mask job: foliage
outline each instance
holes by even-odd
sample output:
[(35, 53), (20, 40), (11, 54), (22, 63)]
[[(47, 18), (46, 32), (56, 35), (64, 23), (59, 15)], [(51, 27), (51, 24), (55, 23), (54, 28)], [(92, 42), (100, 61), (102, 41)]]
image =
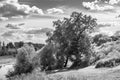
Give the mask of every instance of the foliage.
[(14, 71), (12, 72), (8, 72), (10, 73), (6, 76), (9, 77), (16, 75), (19, 75), (23, 73), (28, 73), (32, 71), (33, 70), (33, 66), (32, 61), (33, 56), (35, 53), (34, 47), (31, 45), (25, 44), (22, 48), (18, 49), (17, 59), (16, 63), (14, 67)]
[(103, 44), (104, 43), (112, 41), (112, 38), (107, 35), (103, 34), (98, 34), (94, 36), (93, 39), (93, 43), (97, 44), (97, 46), (99, 46)]
[(42, 48), (36, 52), (36, 54), (33, 59), (33, 63), (35, 67), (40, 67), (42, 71), (45, 70), (52, 70), (56, 64), (56, 59), (54, 55), (55, 55), (54, 50), (55, 52), (55, 46), (52, 44), (48, 44), (46, 45)]
[(100, 49), (99, 47), (97, 54), (96, 52), (96, 57), (100, 59), (97, 61), (96, 68), (105, 67), (112, 67), (116, 66), (120, 64), (120, 42), (118, 39), (117, 41), (113, 41), (113, 42), (106, 43), (100, 46)]
[(13, 42), (15, 43), (11, 42), (10, 42), (5, 45), (4, 41), (1, 45), (1, 41), (0, 44), (0, 56), (9, 56), (10, 55), (15, 57), (17, 53), (17, 49), (23, 47), (24, 44), (32, 44), (34, 47), (36, 51), (40, 49), (45, 45), (43, 44), (35, 43), (29, 42), (25, 43), (21, 41), (19, 42)]
[(95, 67), (96, 68), (107, 67), (111, 67), (118, 66), (120, 63), (120, 59), (118, 58), (105, 58), (107, 59), (103, 59), (99, 61), (98, 61)]
[[(70, 68), (76, 67), (82, 65), (87, 66), (89, 61), (90, 56), (92, 52), (91, 49), (91, 40), (89, 34), (90, 33), (93, 31), (96, 26), (96, 19), (95, 19), (90, 16), (84, 15), (81, 13), (73, 12), (71, 16), (69, 17), (71, 18), (65, 18), (61, 21), (62, 20), (54, 21), (53, 23), (55, 27), (55, 31), (54, 31), (52, 36), (48, 38), (47, 42), (50, 43), (55, 44), (53, 45), (58, 45), (58, 47), (56, 51), (56, 56), (55, 54), (57, 62), (57, 63), (56, 67), (61, 68), (66, 67), (67, 63), (68, 63), (68, 59), (69, 59), (73, 62), (73, 66)], [(84, 60), (80, 59), (83, 57), (81, 56), (85, 56)], [(83, 63), (83, 64), (80, 63), (84, 62)], [(60, 62), (60, 66), (59, 64)]]

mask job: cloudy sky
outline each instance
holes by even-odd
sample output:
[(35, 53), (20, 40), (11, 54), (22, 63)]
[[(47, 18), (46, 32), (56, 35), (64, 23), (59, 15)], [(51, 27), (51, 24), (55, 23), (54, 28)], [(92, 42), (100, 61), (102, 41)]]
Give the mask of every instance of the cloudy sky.
[(48, 29), (53, 29), (52, 25), (52, 21), (63, 18), (64, 17), (69, 17), (70, 14), (74, 11), (81, 12), (85, 14), (90, 15), (95, 18), (96, 18), (99, 25), (97, 26), (101, 27), (100, 32), (106, 33), (111, 35), (112, 34), (116, 31), (120, 30), (120, 0), (0, 0), (0, 40), (3, 41), (9, 42), (10, 41), (29, 41), (43, 43), (46, 38), (47, 38), (44, 33), (45, 31), (43, 30)]

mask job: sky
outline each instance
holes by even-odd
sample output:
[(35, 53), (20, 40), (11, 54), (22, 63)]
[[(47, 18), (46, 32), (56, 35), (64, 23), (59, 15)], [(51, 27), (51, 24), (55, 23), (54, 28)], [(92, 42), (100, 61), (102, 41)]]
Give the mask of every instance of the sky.
[[(64, 17), (69, 17), (70, 15), (73, 11), (80, 12), (81, 12), (87, 15), (91, 15), (92, 17), (97, 19), (98, 26), (101, 27), (99, 31), (106, 34), (111, 35), (117, 31), (119, 31), (120, 29), (120, 0), (0, 0), (0, 40), (2, 41), (9, 42), (22, 41), (38, 43), (45, 43), (45, 41), (47, 38), (45, 34), (45, 29), (54, 29), (53, 25), (53, 21), (55, 21)], [(31, 31), (33, 32), (31, 33), (27, 33)]]

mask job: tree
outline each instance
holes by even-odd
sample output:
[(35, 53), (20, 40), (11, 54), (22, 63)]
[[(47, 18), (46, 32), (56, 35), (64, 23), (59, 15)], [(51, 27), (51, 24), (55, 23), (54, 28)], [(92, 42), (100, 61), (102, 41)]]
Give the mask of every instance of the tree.
[(13, 43), (15, 44), (15, 48), (21, 48), (24, 44), (24, 42), (20, 41), (21, 42), (17, 42)]
[[(56, 51), (57, 51), (56, 53), (56, 57), (58, 62), (57, 62), (58, 64), (57, 65), (61, 68), (66, 67), (68, 62), (68, 58), (69, 59), (73, 62), (72, 68), (77, 67), (81, 65), (86, 64), (83, 66), (87, 66), (88, 65), (90, 56), (92, 51), (91, 50), (91, 39), (89, 35), (89, 33), (91, 33), (93, 31), (97, 24), (96, 21), (96, 19), (91, 17), (91, 16), (84, 15), (81, 13), (73, 12), (71, 16), (69, 17), (71, 18), (65, 18), (61, 21), (62, 20), (54, 21), (53, 24), (54, 28), (55, 26), (55, 30), (50, 38), (48, 38), (47, 42), (50, 43), (54, 43), (55, 45), (59, 45), (59, 46)], [(84, 61), (82, 57), (82, 56), (84, 55), (85, 56)], [(81, 64), (82, 63), (84, 64)]]
[(9, 42), (6, 47), (7, 48), (15, 48), (15, 47), (12, 42)]

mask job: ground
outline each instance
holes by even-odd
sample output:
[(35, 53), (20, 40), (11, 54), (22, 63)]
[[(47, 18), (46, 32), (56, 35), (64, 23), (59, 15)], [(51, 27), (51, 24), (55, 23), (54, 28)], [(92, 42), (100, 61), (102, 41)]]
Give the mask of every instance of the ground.
[(11, 80), (120, 80), (120, 66), (119, 66), (112, 68), (105, 68), (95, 69), (95, 66), (91, 66), (81, 69), (72, 70), (66, 71), (62, 71), (49, 73), (47, 74), (42, 72), (42, 73), (36, 70), (37, 71), (35, 71), (31, 74), (23, 75), (19, 77), (17, 77)]
[(57, 75), (62, 76), (68, 78), (67, 80), (120, 80), (120, 66), (119, 66), (112, 68), (103, 68), (97, 69), (93, 68), (96, 66), (91, 66), (89, 67), (77, 70), (70, 70), (72, 71), (63, 72), (52, 74), (50, 75), (53, 76)]
[[(95, 66), (90, 66), (82, 69), (66, 70), (54, 71), (50, 72), (52, 71), (46, 73), (38, 71), (40, 70), (38, 69), (37, 69), (31, 73), (27, 74), (28, 75), (24, 74), (23, 75), (18, 77), (18, 76), (13, 78), (13, 79), (10, 80), (120, 80), (120, 66), (117, 66), (113, 68), (100, 68), (96, 69)], [(6, 65), (13, 63), (15, 60), (14, 58), (9, 56), (10, 57), (0, 57), (0, 64), (4, 65), (2, 64), (4, 63)]]

